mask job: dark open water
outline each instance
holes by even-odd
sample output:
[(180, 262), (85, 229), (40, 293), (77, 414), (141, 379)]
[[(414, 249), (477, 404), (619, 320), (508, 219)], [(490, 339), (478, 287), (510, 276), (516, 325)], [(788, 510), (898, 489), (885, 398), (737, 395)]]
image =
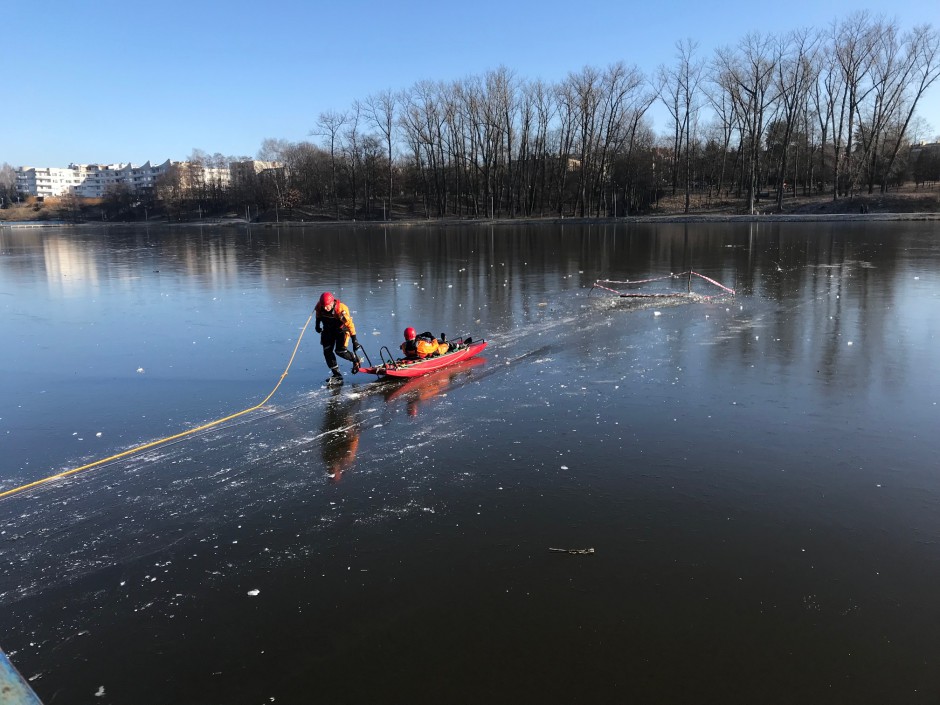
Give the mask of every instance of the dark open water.
[[(437, 703), (938, 703), (940, 690), (940, 247), (935, 223), (363, 228), (152, 230), (0, 230), (0, 381), (0, 491), (219, 419), (258, 403), (277, 384), (319, 292), (328, 288), (349, 305), (368, 354), (397, 346), (404, 326), (488, 339), (482, 360), (408, 385), (375, 383), (358, 374), (336, 393), (321, 387), (327, 372), (311, 323), (285, 380), (268, 406), (213, 429), (0, 501), (0, 644), (46, 704)], [(738, 290), (732, 299), (696, 276), (691, 299), (627, 300), (590, 288), (595, 279), (641, 279), (691, 269)], [(596, 549), (589, 556), (552, 552), (549, 548)]]

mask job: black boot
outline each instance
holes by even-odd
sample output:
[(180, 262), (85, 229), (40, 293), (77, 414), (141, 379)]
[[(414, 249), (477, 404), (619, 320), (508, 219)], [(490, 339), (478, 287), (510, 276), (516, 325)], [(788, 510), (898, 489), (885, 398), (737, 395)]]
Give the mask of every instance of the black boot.
[(331, 370), (332, 374), (330, 378), (329, 377), (326, 383), (332, 385), (339, 384), (343, 384), (343, 378), (342, 374), (337, 367), (332, 367)]

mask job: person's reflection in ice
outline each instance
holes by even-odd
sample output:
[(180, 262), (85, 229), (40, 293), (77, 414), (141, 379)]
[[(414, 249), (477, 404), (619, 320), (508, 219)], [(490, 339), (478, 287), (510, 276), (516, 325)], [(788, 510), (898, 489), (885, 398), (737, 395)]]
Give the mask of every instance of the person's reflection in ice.
[(360, 437), (361, 428), (357, 418), (360, 402), (359, 398), (343, 397), (340, 389), (336, 389), (332, 397), (326, 404), (321, 435), (321, 450), (324, 463), (332, 482), (338, 482), (344, 473), (354, 465)]

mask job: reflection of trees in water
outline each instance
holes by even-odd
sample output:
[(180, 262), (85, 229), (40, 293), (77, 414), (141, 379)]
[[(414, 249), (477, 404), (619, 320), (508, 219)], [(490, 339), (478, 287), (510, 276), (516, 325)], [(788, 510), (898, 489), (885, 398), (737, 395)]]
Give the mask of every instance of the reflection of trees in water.
[(358, 418), (361, 400), (358, 396), (351, 398), (342, 396), (341, 389), (336, 389), (333, 397), (326, 403), (321, 431), (321, 451), (324, 464), (333, 481), (339, 481), (343, 473), (352, 468), (355, 462), (360, 438), (361, 428)]
[(873, 375), (890, 379), (909, 367), (902, 358), (906, 349), (889, 341), (903, 337), (896, 329), (901, 323), (896, 301), (903, 299), (902, 258), (906, 246), (899, 240), (888, 246), (884, 240), (904, 237), (898, 225), (882, 224), (815, 223), (811, 227), (792, 224), (749, 224), (746, 244), (736, 249), (737, 288), (743, 304), (747, 297), (777, 302), (788, 309), (755, 321), (744, 307), (741, 333), (713, 349), (714, 363), (740, 366), (757, 364), (767, 355), (786, 368), (797, 363), (805, 368), (801, 373), (828, 383), (838, 380), (841, 389), (866, 386)]
[[(145, 280), (155, 272), (184, 274), (206, 289), (225, 291), (258, 281), (263, 289), (279, 293), (286, 288), (310, 289), (313, 294), (338, 283), (361, 328), (384, 334), (401, 329), (392, 316), (418, 311), (430, 327), (451, 330), (452, 337), (503, 332), (551, 317), (570, 295), (584, 293), (597, 278), (634, 279), (670, 271), (696, 270), (737, 289), (741, 298), (755, 297), (801, 308), (749, 324), (766, 326), (757, 342), (752, 331), (729, 336), (715, 349), (716, 363), (749, 362), (768, 352), (787, 365), (814, 355), (812, 374), (843, 377), (849, 365), (860, 383), (879, 365), (895, 377), (909, 368), (907, 348), (889, 343), (907, 335), (901, 302), (909, 248), (929, 236), (930, 223), (751, 223), (646, 223), (587, 225), (426, 226), (421, 228), (316, 226), (283, 228), (208, 227), (148, 232), (116, 229), (1, 233), (0, 242), (19, 251), (44, 250), (46, 271), (34, 273), (61, 287), (86, 288), (115, 274)], [(3, 268), (38, 267), (34, 258), (17, 257), (0, 260)], [(880, 351), (876, 357), (859, 353), (859, 344)], [(284, 313), (286, 321), (298, 318), (295, 311)], [(846, 340), (856, 341), (850, 356)]]

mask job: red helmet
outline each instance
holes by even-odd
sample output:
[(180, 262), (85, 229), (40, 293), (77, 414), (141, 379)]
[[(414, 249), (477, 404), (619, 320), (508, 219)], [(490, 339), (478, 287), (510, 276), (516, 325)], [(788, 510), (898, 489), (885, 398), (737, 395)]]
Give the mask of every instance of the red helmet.
[(416, 339), (416, 331), (414, 327), (409, 327), (405, 329), (404, 334), (405, 339), (409, 341)]
[(323, 292), (319, 300), (321, 307), (326, 307), (333, 304), (335, 300), (335, 298), (332, 293), (328, 292)]

